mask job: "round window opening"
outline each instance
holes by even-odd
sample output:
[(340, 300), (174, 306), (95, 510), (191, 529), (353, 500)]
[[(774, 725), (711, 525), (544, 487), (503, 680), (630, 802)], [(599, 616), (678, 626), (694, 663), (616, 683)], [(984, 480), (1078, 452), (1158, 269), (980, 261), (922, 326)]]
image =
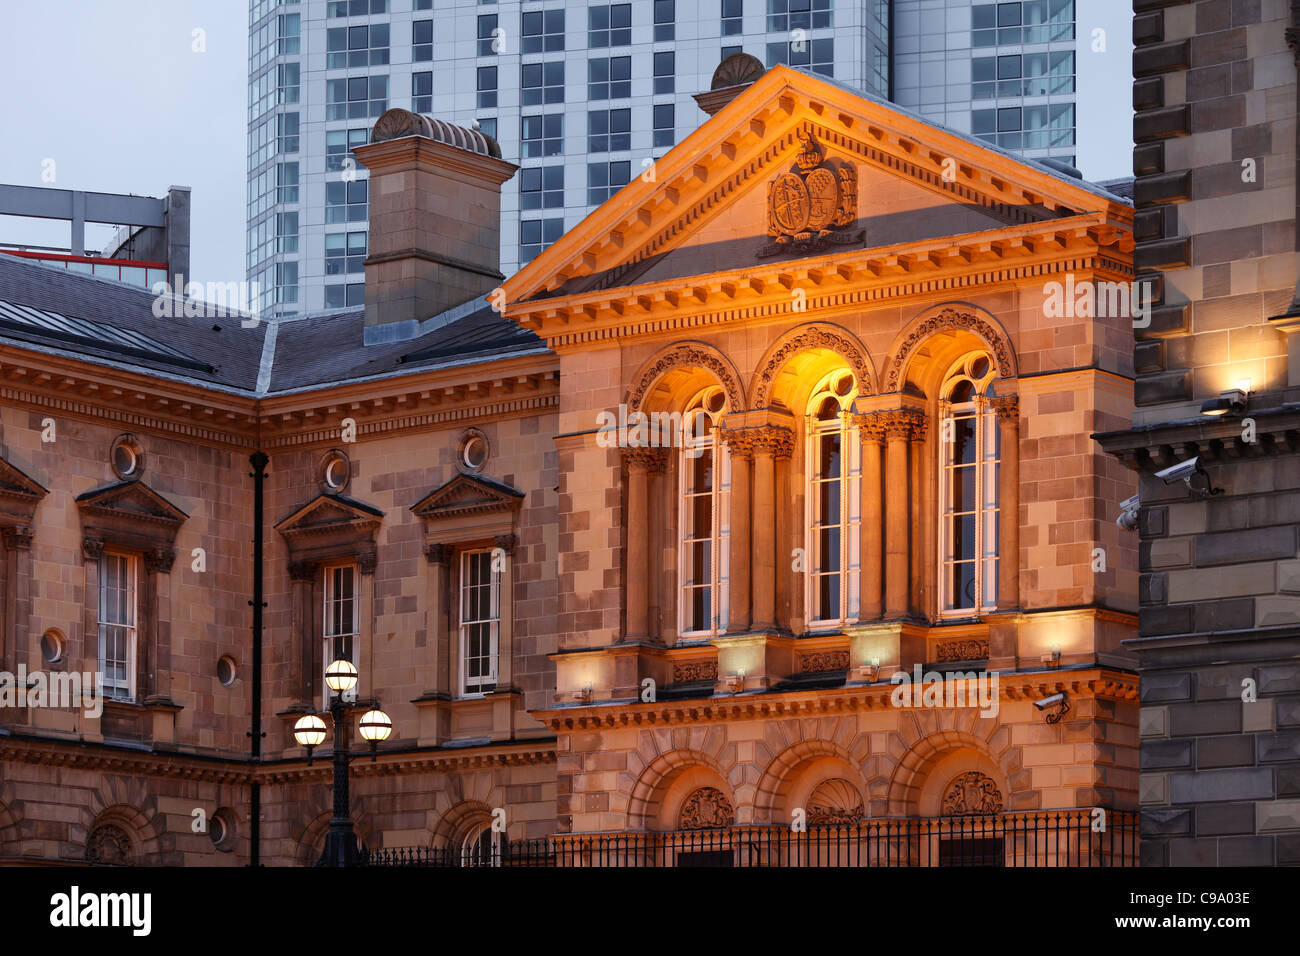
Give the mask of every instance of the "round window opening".
[(341, 494), (347, 487), (350, 480), (351, 464), (346, 454), (338, 450), (332, 450), (323, 457), (320, 464), (319, 479), (324, 492), (331, 494)]
[(216, 846), (220, 846), (225, 839), (227, 834), (227, 828), (223, 819), (218, 816), (214, 816), (211, 820), (209, 826), (209, 836), (212, 842)]
[(132, 435), (121, 435), (115, 440), (110, 451), (110, 465), (117, 476), (124, 480), (138, 478), (143, 470), (143, 450), (139, 442)]
[(217, 675), (220, 682), (223, 686), (230, 687), (235, 683), (237, 676), (237, 665), (233, 658), (227, 655), (220, 658), (217, 664)]
[(62, 634), (55, 630), (49, 630), (43, 634), (40, 642), (42, 655), (45, 662), (49, 664), (59, 663), (63, 658), (66, 650), (66, 642)]
[(470, 435), (464, 442), (462, 449), (462, 462), (465, 468), (472, 471), (477, 471), (485, 465), (488, 455), (488, 447), (486, 439), (479, 435)]

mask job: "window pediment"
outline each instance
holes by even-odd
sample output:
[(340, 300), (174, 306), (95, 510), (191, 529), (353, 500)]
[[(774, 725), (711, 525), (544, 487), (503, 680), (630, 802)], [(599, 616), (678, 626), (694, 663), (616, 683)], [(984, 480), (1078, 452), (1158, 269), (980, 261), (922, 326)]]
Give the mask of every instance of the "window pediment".
[(506, 484), (480, 476), (461, 474), (450, 480), (412, 506), (411, 510), (426, 522), (470, 516), (491, 515), (514, 515), (521, 506), (525, 493)]
[(288, 544), (292, 562), (349, 555), (373, 555), (375, 551), (375, 535), (383, 520), (384, 511), (347, 496), (322, 493), (280, 520), (274, 527)]
[(85, 539), (89, 545), (108, 543), (147, 550), (170, 551), (173, 547), (176, 535), (188, 515), (141, 480), (117, 482), (85, 492), (76, 498)]
[(0, 524), (28, 524), (32, 520), (36, 506), (48, 493), (47, 489), (15, 466), (0, 457)]

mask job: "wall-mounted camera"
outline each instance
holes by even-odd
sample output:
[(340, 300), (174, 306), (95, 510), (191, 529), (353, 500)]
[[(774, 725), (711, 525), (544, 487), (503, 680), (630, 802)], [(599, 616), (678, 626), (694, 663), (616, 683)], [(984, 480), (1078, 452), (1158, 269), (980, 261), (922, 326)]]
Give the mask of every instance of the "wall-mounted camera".
[[(1184, 482), (1188, 488), (1200, 495), (1205, 496), (1217, 495), (1224, 493), (1222, 488), (1215, 488), (1209, 475), (1201, 464), (1198, 456), (1179, 463), (1157, 472), (1156, 477), (1168, 484), (1173, 484), (1180, 480)], [(1199, 478), (1202, 483), (1200, 487), (1192, 482), (1194, 478)]]
[(1058, 708), (1053, 712), (1045, 713), (1045, 719), (1047, 723), (1052, 724), (1059, 722), (1070, 709), (1066, 692), (1058, 692), (1033, 702), (1035, 707), (1041, 711), (1047, 712), (1053, 707)]
[(1116, 520), (1117, 526), (1125, 530), (1135, 530), (1138, 526), (1140, 503), (1140, 493), (1126, 499), (1120, 503), (1120, 513)]

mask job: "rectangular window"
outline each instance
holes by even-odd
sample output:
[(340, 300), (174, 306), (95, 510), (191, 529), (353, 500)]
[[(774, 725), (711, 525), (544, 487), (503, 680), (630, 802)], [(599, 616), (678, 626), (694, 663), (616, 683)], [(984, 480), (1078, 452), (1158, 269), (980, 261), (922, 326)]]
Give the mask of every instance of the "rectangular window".
[(592, 205), (601, 204), (630, 181), (630, 161), (616, 161), (604, 163), (593, 163), (588, 165), (587, 204)]
[(418, 20), (412, 22), (412, 62), (427, 62), (433, 60), (433, 20)]
[(521, 53), (526, 54), (564, 51), (565, 10), (561, 9), (553, 10), (526, 12), (521, 14)]
[(299, 164), (294, 162), (276, 164), (276, 201), (282, 203), (295, 203), (299, 201)]
[(103, 691), (106, 696), (116, 699), (133, 699), (135, 691), (138, 559), (131, 555), (106, 552), (100, 557), (98, 579), (98, 669), (103, 675)]
[[(331, 19), (336, 18), (345, 18), (351, 16), (361, 16), (369, 14), (382, 14), (388, 12), (388, 0), (329, 0), (327, 8), (327, 17)], [(416, 9), (420, 9), (418, 0)]]
[(359, 167), (350, 151), (358, 146), (365, 145), (368, 139), (369, 131), (365, 128), (348, 130), (331, 130), (326, 132), (326, 172), (336, 172), (347, 168), (358, 169)]
[(675, 0), (655, 0), (653, 9), (654, 19), (654, 42), (671, 41), (675, 39)]
[[(681, 635), (704, 636), (725, 630), (728, 618), (728, 576), (730, 460), (708, 409), (700, 408), (691, 411), (683, 421), (684, 431), (680, 461), (680, 556), (679, 626)], [(706, 418), (704, 423), (696, 424), (696, 416)], [(722, 403), (718, 398), (717, 403), (720, 412)]]
[(588, 113), (588, 152), (606, 152), (630, 149), (630, 109), (594, 110)]
[(781, 32), (786, 33), (794, 29), (814, 29), (832, 26), (832, 0), (768, 0), (767, 9), (767, 32)]
[(588, 47), (594, 49), (631, 45), (631, 4), (589, 6), (589, 28)]
[(277, 99), (279, 104), (291, 104), (300, 102), (300, 66), (297, 62), (277, 65)]
[(564, 168), (561, 164), (552, 166), (524, 168), (520, 172), (520, 210), (530, 210), (563, 208)]
[(654, 52), (653, 61), (654, 76), (653, 89), (654, 94), (670, 94), (674, 92), (675, 65), (675, 55), (673, 51)]
[(589, 59), (588, 97), (590, 101), (631, 97), (631, 56)]
[(426, 114), (432, 112), (432, 94), (433, 84), (431, 71), (412, 73), (412, 108), (414, 112)]
[(564, 70), (565, 64), (563, 60), (543, 63), (521, 64), (522, 105), (526, 106), (559, 103), (564, 103)]
[(347, 274), (362, 275), (364, 271), (364, 263), (367, 247), (367, 233), (362, 231), (343, 233), (331, 233), (325, 235), (325, 276), (335, 276)]
[(299, 112), (277, 114), (276, 118), (277, 140), (277, 153), (293, 153), (299, 151)]
[(500, 572), (493, 569), (492, 550), (461, 552), (460, 623), (461, 691), (463, 695), (484, 694), (494, 691), (497, 683), (500, 617)]
[(298, 251), (298, 212), (286, 212), (276, 214), (276, 253), (292, 253)]
[(656, 104), (653, 108), (653, 144), (654, 148), (665, 147), (671, 147), (675, 141), (675, 104)]
[(289, 262), (276, 262), (275, 267), (275, 302), (280, 304), (287, 303), (296, 303), (298, 299), (298, 262), (291, 261)]
[(810, 623), (834, 626), (856, 617), (859, 609), (861, 511), (861, 442), (856, 428), (849, 423), (841, 396), (850, 397), (852, 383), (843, 379), (814, 396), (809, 418), (808, 433), (809, 484), (807, 514), (809, 568), (807, 593)]
[(558, 240), (563, 233), (563, 218), (552, 218), (540, 220), (521, 220), (520, 225), (520, 252), (521, 264), (528, 262), (551, 244)]
[(560, 155), (562, 151), (562, 135), (563, 113), (521, 117), (521, 155), (526, 158), (533, 158)]
[(367, 217), (368, 179), (358, 179), (349, 181), (326, 181), (326, 224), (334, 224), (352, 222), (366, 223)]
[(325, 285), (325, 308), (330, 309), (358, 307), (364, 305), (364, 283), (351, 283), (345, 284), (337, 283)]
[[(995, 608), (997, 599), (999, 442), (998, 419), (979, 397), (973, 400), (943, 405), (945, 434), (951, 434), (953, 440), (940, 442), (942, 511), (940, 548), (943, 561), (941, 576), (942, 610), (946, 613), (977, 613)], [(968, 398), (970, 390), (968, 386), (960, 396), (955, 388), (953, 397)]]
[(498, 30), (498, 14), (477, 16), (477, 56), (490, 56), (499, 53)]
[(354, 68), (364, 68), (374, 65), (384, 65), (390, 63), (389, 40), (389, 24), (373, 24), (347, 27), (336, 27), (327, 29), (327, 69)]
[(816, 73), (830, 77), (834, 77), (834, 40), (830, 38), (823, 39), (767, 43), (767, 65), (771, 67), (779, 63), (794, 66), (805, 67)]
[(743, 0), (722, 0), (721, 7), (721, 36), (738, 36), (743, 34)]
[(287, 14), (278, 16), (278, 54), (283, 55), (298, 55), (300, 51), (300, 36), (301, 14)]
[(498, 77), (496, 65), (477, 68), (477, 107), (482, 108), (495, 108), (497, 104)]
[[(324, 567), (324, 639), (323, 668), (327, 668), (332, 661), (340, 659), (350, 661), (355, 667), (359, 662), (359, 574), (355, 563)], [(322, 686), (326, 705), (332, 693), (324, 683), (322, 670)]]
[(375, 75), (326, 80), (327, 102), (326, 120), (376, 118), (388, 108), (388, 75)]
[(493, 117), (491, 118), (478, 118), (479, 129), (482, 133), (495, 139), (497, 138), (497, 119)]

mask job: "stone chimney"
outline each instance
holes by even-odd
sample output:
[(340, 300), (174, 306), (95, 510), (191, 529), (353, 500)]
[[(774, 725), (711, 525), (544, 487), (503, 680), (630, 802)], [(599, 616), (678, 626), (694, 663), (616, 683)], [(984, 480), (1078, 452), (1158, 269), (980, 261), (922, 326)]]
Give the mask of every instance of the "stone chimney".
[(502, 160), (500, 147), (492, 137), (403, 109), (390, 109), (377, 120), (368, 145), (355, 148), (355, 157), (369, 169), (369, 255), (365, 262), (365, 342), (397, 341), (417, 334), (419, 322), (485, 295), (498, 286), (504, 278), (500, 270), (501, 187), (519, 168)]
[(696, 94), (694, 98), (702, 110), (710, 116), (714, 115), (762, 76), (765, 71), (763, 64), (754, 56), (743, 52), (732, 54), (723, 60), (713, 74), (710, 91)]

